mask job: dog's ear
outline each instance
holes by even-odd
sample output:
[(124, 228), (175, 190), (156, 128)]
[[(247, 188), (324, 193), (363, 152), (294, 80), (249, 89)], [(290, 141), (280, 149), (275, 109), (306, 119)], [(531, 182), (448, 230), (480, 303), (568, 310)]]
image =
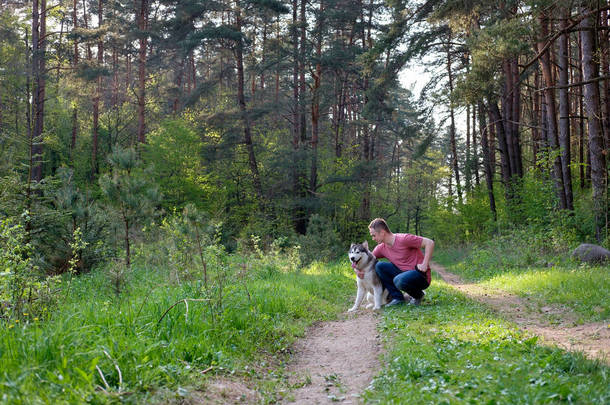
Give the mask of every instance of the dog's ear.
[(356, 244), (352, 243), (351, 243), (350, 247), (350, 251), (354, 246)]
[(364, 248), (368, 250), (369, 249), (368, 245), (368, 241), (365, 240), (362, 244)]

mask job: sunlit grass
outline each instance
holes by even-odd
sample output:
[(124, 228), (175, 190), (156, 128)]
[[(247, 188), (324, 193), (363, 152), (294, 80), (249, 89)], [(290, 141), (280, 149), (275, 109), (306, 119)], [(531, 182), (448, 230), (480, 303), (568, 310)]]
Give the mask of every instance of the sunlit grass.
[[(114, 295), (102, 270), (81, 277), (73, 281), (70, 293), (48, 321), (13, 325), (0, 329), (0, 403), (103, 403), (119, 401), (137, 403), (162, 402), (185, 395), (183, 385), (192, 384), (195, 388), (201, 381), (201, 370), (211, 367), (228, 372), (256, 362), (264, 355), (281, 353), (314, 321), (333, 318), (344, 309), (348, 294), (352, 293), (353, 279), (346, 277), (339, 264), (333, 264), (290, 272), (273, 264), (257, 267), (255, 263), (244, 277), (227, 279), (223, 287), (222, 308), (212, 308), (204, 298), (219, 292), (204, 293), (203, 281), (198, 277), (178, 283), (172, 280), (169, 269), (136, 266), (128, 284), (128, 288), (119, 298)], [(188, 309), (182, 301), (164, 316), (164, 312), (173, 304), (186, 298), (203, 300), (188, 302)], [(219, 272), (211, 272), (210, 277), (218, 277)]]
[(435, 282), (429, 289), (426, 304), (419, 307), (404, 307), (386, 312), (382, 327), (392, 338), (392, 344), (386, 357), (386, 365), (380, 376), (375, 379), (365, 397), (368, 402), (388, 404), (417, 403), (451, 404), (456, 403), (486, 403), (503, 404), (526, 403), (554, 403), (559, 402), (591, 404), (610, 402), (610, 391), (608, 378), (609, 368), (597, 362), (588, 360), (581, 355), (539, 345), (536, 338), (520, 332), (515, 325), (498, 317), (481, 305), (467, 299), (442, 282)]
[(610, 318), (610, 273), (605, 266), (592, 266), (575, 262), (565, 253), (560, 254), (545, 248), (543, 235), (525, 233), (521, 231), (492, 239), (481, 245), (468, 248), (456, 247), (437, 252), (434, 258), (451, 272), (455, 273), (467, 281), (479, 283), (484, 286), (503, 290), (529, 299), (532, 303), (542, 306), (549, 304), (563, 305), (578, 314), (579, 322), (601, 321)]
[(580, 314), (584, 320), (591, 321), (603, 320), (610, 318), (610, 273), (604, 267), (592, 267), (583, 265), (575, 268), (556, 267), (545, 269), (534, 269), (524, 272), (509, 272), (495, 277), (481, 284), (497, 288), (522, 296), (526, 296), (541, 304), (550, 303), (565, 305)]

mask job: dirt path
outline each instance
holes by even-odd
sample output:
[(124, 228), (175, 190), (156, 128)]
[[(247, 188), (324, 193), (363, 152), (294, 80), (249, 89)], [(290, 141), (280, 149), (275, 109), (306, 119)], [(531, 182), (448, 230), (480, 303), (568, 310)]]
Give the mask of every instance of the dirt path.
[(431, 263), (431, 268), (440, 275), (443, 280), (471, 298), (488, 305), (503, 316), (515, 322), (522, 328), (543, 338), (543, 342), (554, 344), (567, 350), (583, 352), (587, 357), (610, 363), (610, 325), (606, 322), (598, 322), (579, 325), (575, 325), (575, 315), (567, 308), (551, 305), (545, 306), (540, 308), (527, 300), (503, 291), (486, 289), (476, 284), (466, 283), (458, 276), (449, 272), (438, 264)]
[(294, 358), (288, 367), (291, 385), (296, 387), (283, 403), (289, 404), (314, 404), (335, 403), (339, 401), (343, 404), (355, 404), (360, 402), (359, 398), (380, 368), (379, 359), (381, 351), (381, 344), (377, 329), (377, 315), (368, 310), (361, 309), (354, 315), (346, 315), (346, 318), (337, 321), (320, 323), (310, 328), (305, 338), (296, 343), (294, 350)]
[[(287, 368), (289, 385), (292, 389), (284, 395), (283, 405), (328, 404), (334, 403), (355, 404), (361, 403), (360, 396), (380, 369), (380, 358), (382, 346), (377, 330), (378, 314), (361, 308), (356, 314), (345, 314), (340, 320), (318, 323), (309, 328), (305, 336), (292, 347), (292, 359)], [(540, 307), (530, 301), (500, 290), (485, 288), (479, 285), (465, 282), (458, 276), (449, 272), (440, 265), (432, 263), (431, 267), (446, 282), (469, 297), (487, 305), (504, 317), (513, 321), (523, 329), (542, 338), (542, 343), (553, 344), (568, 350), (583, 352), (588, 357), (610, 363), (610, 325), (606, 322), (601, 322), (577, 325), (575, 315), (567, 308), (550, 305)], [(237, 378), (215, 378), (204, 391), (192, 396), (190, 403), (226, 404), (231, 403), (250, 404), (259, 403), (261, 398), (249, 382)]]

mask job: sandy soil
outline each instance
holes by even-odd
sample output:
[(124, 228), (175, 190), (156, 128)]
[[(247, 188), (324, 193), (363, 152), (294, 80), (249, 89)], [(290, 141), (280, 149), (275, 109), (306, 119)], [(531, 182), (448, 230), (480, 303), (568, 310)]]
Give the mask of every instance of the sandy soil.
[(361, 309), (355, 314), (345, 315), (345, 318), (337, 321), (320, 323), (311, 327), (305, 338), (297, 343), (294, 348), (294, 357), (288, 368), (291, 385), (298, 387), (286, 399), (286, 404), (319, 404), (339, 402), (346, 404), (354, 404), (359, 403), (360, 394), (364, 391), (380, 368), (381, 343), (377, 330), (377, 315), (369, 310)]
[(475, 284), (466, 283), (458, 276), (449, 272), (438, 264), (431, 263), (431, 268), (447, 282), (469, 297), (490, 306), (494, 310), (503, 316), (515, 322), (522, 328), (542, 338), (543, 343), (556, 345), (567, 350), (583, 352), (587, 357), (610, 363), (610, 326), (608, 322), (599, 322), (575, 325), (575, 315), (567, 308), (554, 305), (539, 307), (531, 303), (527, 300), (501, 290), (489, 290)]

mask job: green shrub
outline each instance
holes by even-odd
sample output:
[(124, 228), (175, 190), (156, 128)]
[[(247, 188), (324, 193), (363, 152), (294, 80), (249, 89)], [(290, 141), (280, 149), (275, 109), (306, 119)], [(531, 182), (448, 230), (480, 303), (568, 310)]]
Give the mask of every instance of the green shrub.
[(334, 259), (346, 252), (347, 248), (342, 243), (336, 232), (334, 230), (331, 221), (316, 214), (310, 216), (306, 235), (300, 236), (298, 240), (301, 248), (300, 253), (301, 260), (305, 265), (316, 261), (322, 261), (330, 259)]
[[(32, 245), (27, 239), (27, 235), (22, 225), (14, 223), (9, 219), (2, 219), (0, 223), (0, 318), (12, 319), (18, 322), (25, 319), (36, 319), (48, 316), (56, 304), (57, 296), (56, 289), (59, 282), (58, 277), (44, 277), (32, 258)], [(23, 217), (26, 221), (28, 215), (26, 211)]]

